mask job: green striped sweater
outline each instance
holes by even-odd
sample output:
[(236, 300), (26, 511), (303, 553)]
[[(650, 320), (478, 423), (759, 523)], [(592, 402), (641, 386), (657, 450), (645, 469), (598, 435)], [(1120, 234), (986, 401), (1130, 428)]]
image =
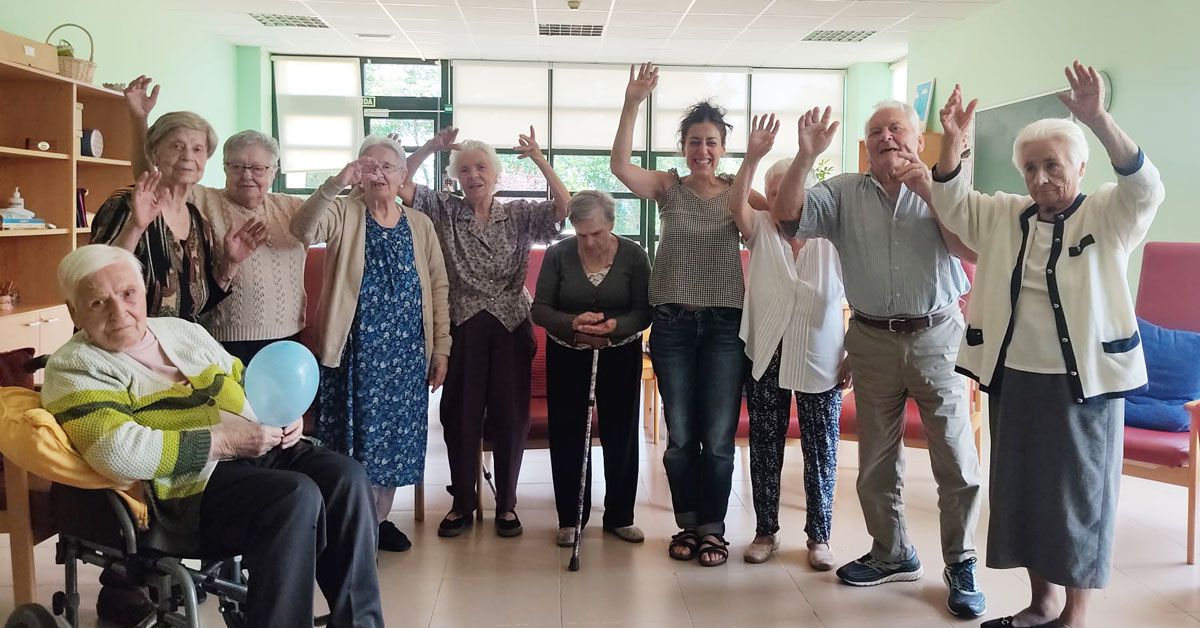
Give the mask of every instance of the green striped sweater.
[(55, 416), (77, 450), (96, 471), (118, 482), (147, 481), (155, 521), (173, 533), (189, 535), (197, 528), (200, 497), (217, 462), (209, 459), (212, 426), (220, 423), (220, 409), (253, 418), (241, 386), (244, 370), (240, 361), (227, 353), (201, 326), (176, 318), (148, 318), (147, 324), (171, 362), (187, 377), (191, 386), (169, 381), (123, 353), (113, 353), (90, 344), (84, 331), (77, 334), (49, 358), (42, 394), (43, 407)]

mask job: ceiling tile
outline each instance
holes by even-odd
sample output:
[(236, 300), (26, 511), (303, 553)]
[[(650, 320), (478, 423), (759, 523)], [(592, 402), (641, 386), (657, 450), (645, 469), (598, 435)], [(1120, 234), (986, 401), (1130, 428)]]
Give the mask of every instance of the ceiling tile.
[(751, 28), (756, 29), (778, 29), (802, 31), (807, 32), (822, 26), (822, 25), (832, 18), (822, 17), (784, 16), (768, 16), (764, 15), (751, 24)]
[(883, 30), (892, 26), (898, 22), (900, 18), (886, 17), (843, 17), (839, 16), (830, 19), (820, 26), (821, 30)]
[(399, 20), (438, 20), (451, 21), (460, 20), (463, 16), (456, 7), (387, 5), (386, 9), (388, 14)]
[(742, 28), (750, 24), (754, 17), (754, 15), (747, 14), (743, 15), (712, 15), (696, 14), (692, 13), (687, 15), (682, 22), (682, 26), (693, 27), (709, 27)]
[(614, 37), (621, 38), (634, 39), (640, 41), (660, 40), (668, 38), (675, 29), (672, 27), (633, 27), (611, 26), (605, 30), (606, 37), (610, 35)]
[(464, 14), (468, 23), (485, 22), (526, 23), (534, 24), (534, 11), (530, 9), (521, 10), (513, 9), (475, 8), (469, 10), (464, 8)]
[(937, 30), (955, 22), (956, 20), (949, 18), (908, 18), (898, 22), (891, 28), (895, 30), (915, 32), (928, 32)]
[(509, 23), (487, 22), (475, 22), (470, 24), (470, 29), (473, 34), (477, 36), (482, 35), (522, 35), (531, 36), (537, 33), (536, 25), (532, 23)]
[(771, 15), (812, 16), (833, 16), (850, 6), (852, 2), (848, 1), (826, 0), (776, 0), (776, 2), (767, 9), (766, 14)]
[(754, 15), (759, 13), (770, 4), (770, 0), (696, 0), (689, 13), (706, 14), (747, 14)]
[(859, 0), (838, 14), (839, 17), (906, 17), (914, 14), (923, 8), (927, 7), (928, 3), (898, 1)]
[(386, 14), (380, 5), (373, 3), (349, 3), (323, 2), (305, 2), (304, 5), (310, 8), (312, 12), (324, 18), (348, 17), (375, 18), (385, 17)]
[(961, 18), (966, 17), (989, 7), (987, 4), (972, 2), (938, 2), (936, 3), (924, 3), (921, 8), (917, 11), (916, 15), (922, 17), (938, 17)]
[(737, 36), (741, 31), (740, 29), (699, 28), (681, 27), (675, 31), (672, 37), (672, 42), (676, 40), (721, 42), (722, 44), (731, 40)]
[(537, 22), (542, 23), (603, 25), (607, 21), (608, 12), (594, 11), (548, 10), (539, 10), (536, 13)]
[(684, 15), (681, 13), (638, 13), (618, 12), (613, 14), (609, 24), (612, 26), (635, 26), (674, 27)]
[(486, 8), (528, 9), (532, 10), (533, 6), (531, 0), (459, 0), (458, 4), (463, 7), (464, 12), (471, 8), (479, 7)]
[(616, 0), (615, 11), (620, 12), (655, 12), (682, 13), (687, 10), (691, 4), (691, 0)]

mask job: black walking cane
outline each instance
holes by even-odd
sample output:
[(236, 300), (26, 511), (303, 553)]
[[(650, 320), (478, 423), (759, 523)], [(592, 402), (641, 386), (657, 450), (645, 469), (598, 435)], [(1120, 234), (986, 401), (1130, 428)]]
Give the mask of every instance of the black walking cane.
[(577, 515), (572, 553), (568, 567), (569, 571), (578, 571), (580, 567), (580, 552), (582, 536), (582, 523), (584, 504), (584, 499), (588, 484), (588, 477), (587, 473), (590, 462), (591, 438), (592, 423), (596, 404), (595, 395), (599, 355), (599, 349), (593, 349), (592, 363), (590, 380), (588, 409), (584, 445), (580, 484), (577, 506)]

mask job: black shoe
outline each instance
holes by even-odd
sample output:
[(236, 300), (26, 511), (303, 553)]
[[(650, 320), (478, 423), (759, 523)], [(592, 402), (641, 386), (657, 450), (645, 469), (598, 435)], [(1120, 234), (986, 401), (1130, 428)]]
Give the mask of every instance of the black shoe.
[(469, 513), (461, 516), (457, 519), (450, 519), (448, 516), (441, 521), (438, 528), (438, 536), (447, 538), (452, 537), (456, 537), (467, 531), (473, 524), (473, 513)]
[(412, 547), (412, 543), (405, 534), (396, 527), (392, 522), (386, 520), (379, 524), (378, 547), (381, 550), (395, 552), (402, 552), (406, 551)]
[(497, 534), (502, 537), (515, 537), (521, 535), (523, 531), (521, 523), (514, 513), (514, 518), (510, 520), (503, 519), (498, 516), (495, 520), (496, 530)]
[(156, 612), (156, 607), (145, 592), (136, 587), (103, 585), (100, 590), (97, 597), (96, 611), (99, 618), (120, 626), (138, 626), (144, 619)]

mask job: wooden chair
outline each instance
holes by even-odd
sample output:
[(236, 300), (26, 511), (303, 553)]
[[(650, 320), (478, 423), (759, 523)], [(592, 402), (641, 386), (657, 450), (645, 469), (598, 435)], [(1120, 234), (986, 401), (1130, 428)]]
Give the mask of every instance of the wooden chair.
[[(304, 280), (306, 295), (306, 327), (301, 332), (301, 342), (311, 350), (316, 351), (319, 331), (315, 325), (317, 318), (317, 310), (324, 279), (324, 263), (326, 249), (324, 245), (308, 247), (304, 271)], [(425, 518), (425, 502), (423, 474), (422, 479), (414, 485), (414, 520), (420, 522)], [(305, 427), (307, 432), (316, 416), (311, 414), (305, 417)]]
[[(3, 469), (0, 499), (5, 507), (0, 513), (0, 533), (9, 533), (10, 553), (15, 605), (33, 603), (36, 593), (36, 579), (33, 550), (35, 545), (57, 534), (50, 515), (49, 498), (50, 483), (28, 472), (8, 459), (0, 458)], [(0, 354), (0, 386), (15, 386), (33, 389), (32, 373), (25, 371), (25, 366), (33, 356), (33, 349), (20, 349)]]
[[(1195, 275), (1200, 266), (1200, 243), (1153, 242), (1145, 245), (1135, 312), (1140, 318), (1165, 328), (1200, 332), (1200, 282), (1196, 282)], [(1200, 452), (1200, 400), (1187, 405), (1191, 418), (1190, 432), (1165, 432), (1129, 427), (1124, 428), (1124, 455), (1123, 474), (1184, 487), (1188, 490), (1187, 564), (1196, 564), (1197, 529), (1197, 488), (1200, 484), (1200, 467), (1197, 457)]]

